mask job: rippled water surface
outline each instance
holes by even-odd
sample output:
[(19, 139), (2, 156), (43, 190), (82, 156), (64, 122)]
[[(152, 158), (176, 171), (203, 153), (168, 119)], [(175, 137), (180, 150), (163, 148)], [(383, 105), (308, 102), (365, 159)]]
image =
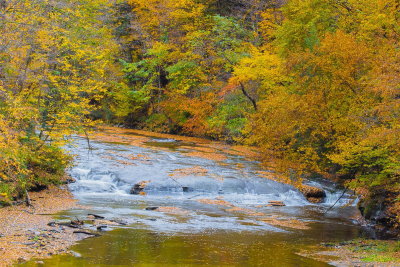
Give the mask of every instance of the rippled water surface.
[[(257, 162), (244, 157), (244, 153), (237, 153), (231, 148), (219, 143), (154, 135), (147, 133), (109, 129), (93, 140), (89, 151), (86, 139), (77, 138), (69, 150), (77, 155), (75, 167), (70, 170), (71, 176), (78, 180), (69, 187), (81, 204), (89, 206), (89, 210), (71, 210), (60, 217), (77, 217), (83, 219), (90, 213), (126, 222), (127, 226), (109, 226), (101, 237), (84, 240), (72, 248), (82, 257), (60, 255), (44, 261), (46, 266), (166, 266), (174, 265), (191, 266), (328, 266), (330, 265), (300, 256), (298, 252), (318, 243), (351, 239), (360, 235), (360, 230), (348, 218), (357, 211), (353, 205), (345, 205), (352, 200), (348, 195), (341, 199), (335, 208), (325, 214), (326, 209), (338, 199), (342, 192), (331, 183), (314, 181), (308, 183), (324, 188), (327, 192), (325, 203), (311, 204), (293, 187), (261, 177), (262, 170)], [(130, 194), (132, 187), (137, 183), (146, 184), (140, 196)], [(269, 201), (284, 201), (285, 207), (271, 207), (267, 205)], [(150, 207), (161, 207), (157, 210), (145, 210)], [(25, 266), (35, 266), (36, 262), (32, 261)]]

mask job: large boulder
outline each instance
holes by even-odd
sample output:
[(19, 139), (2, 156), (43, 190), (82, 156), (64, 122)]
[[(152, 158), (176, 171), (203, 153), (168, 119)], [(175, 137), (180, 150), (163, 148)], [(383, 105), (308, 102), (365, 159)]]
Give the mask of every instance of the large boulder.
[(303, 184), (300, 189), (300, 191), (307, 199), (309, 201), (313, 203), (319, 203), (323, 201), (326, 196), (326, 194), (324, 190), (320, 188), (307, 185), (305, 185)]
[(398, 238), (400, 235), (400, 220), (399, 216), (400, 212), (400, 204), (396, 200), (400, 196), (397, 192), (395, 193), (384, 190), (376, 190), (375, 194), (370, 194), (372, 195), (362, 197), (358, 203), (358, 207), (362, 215), (367, 221), (369, 225), (373, 227), (378, 238)]

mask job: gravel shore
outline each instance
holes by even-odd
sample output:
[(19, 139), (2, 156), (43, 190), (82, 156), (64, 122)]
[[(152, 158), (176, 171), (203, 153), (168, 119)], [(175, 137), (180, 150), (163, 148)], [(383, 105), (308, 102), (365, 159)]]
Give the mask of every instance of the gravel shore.
[(30, 195), (32, 206), (22, 205), (0, 208), (0, 266), (9, 266), (15, 263), (20, 263), (33, 258), (45, 258), (55, 254), (68, 253), (68, 248), (76, 242), (89, 236), (86, 235), (73, 233), (74, 229), (62, 226), (49, 226), (48, 224), (55, 219), (52, 217), (59, 212), (74, 208), (78, 208), (77, 202), (66, 188), (66, 186), (57, 187), (52, 185), (51, 187), (40, 192), (31, 192)]

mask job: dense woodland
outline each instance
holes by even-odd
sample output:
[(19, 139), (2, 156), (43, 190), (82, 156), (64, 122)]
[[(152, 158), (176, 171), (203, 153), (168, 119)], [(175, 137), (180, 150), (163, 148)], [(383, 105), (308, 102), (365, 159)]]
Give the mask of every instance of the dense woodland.
[(295, 183), (306, 177), (321, 175), (339, 182), (363, 197), (362, 208), (366, 217), (371, 217), (378, 206), (387, 207), (384, 223), (400, 223), (400, 2), (395, 0), (116, 0), (0, 0), (0, 191), (3, 203), (21, 196), (28, 190), (58, 182), (72, 159), (61, 149), (72, 133), (86, 134), (97, 123), (107, 123), (162, 132), (203, 137), (255, 146), (261, 150), (266, 164), (287, 175)]

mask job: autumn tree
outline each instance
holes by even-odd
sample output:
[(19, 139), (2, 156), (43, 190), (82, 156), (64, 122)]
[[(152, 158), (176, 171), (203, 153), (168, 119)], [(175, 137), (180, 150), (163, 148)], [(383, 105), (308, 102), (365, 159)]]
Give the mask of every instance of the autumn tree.
[[(258, 103), (259, 109), (248, 126), (249, 141), (259, 145), (265, 152), (266, 160), (272, 157), (282, 163), (283, 170), (295, 170), (302, 174), (321, 173), (329, 177), (341, 178), (347, 187), (357, 190), (371, 200), (368, 213), (372, 212), (375, 205), (381, 205), (383, 201), (396, 203), (399, 190), (399, 158), (399, 81), (398, 76), (399, 66), (398, 43), (399, 7), (396, 1), (345, 1), (308, 0), (306, 1), (291, 1), (280, 9), (283, 19), (278, 21), (268, 9), (263, 16), (266, 22), (261, 22), (266, 45), (273, 56), (283, 62), (283, 76), (270, 76), (271, 67), (263, 59), (262, 64), (257, 63), (257, 55), (246, 59), (237, 67), (235, 79), (256, 82), (258, 90), (263, 91), (263, 96)], [(276, 82), (273, 86), (263, 85), (264, 81)], [(277, 82), (273, 77), (280, 77)]]
[[(70, 134), (83, 131), (94, 122), (89, 118), (99, 100), (108, 94), (113, 83), (117, 82), (119, 71), (114, 63), (114, 55), (117, 48), (106, 22), (106, 13), (109, 6), (108, 1), (44, 1), (40, 0), (30, 1), (11, 1), (3, 2), (0, 8), (1, 15), (0, 28), (0, 105), (2, 141), (1, 156), (8, 164), (1, 171), (2, 177), (7, 176), (10, 180), (11, 186), (24, 188), (55, 181), (62, 175), (70, 157), (65, 156), (60, 148)], [(8, 146), (9, 142), (18, 143), (13, 147)]]

